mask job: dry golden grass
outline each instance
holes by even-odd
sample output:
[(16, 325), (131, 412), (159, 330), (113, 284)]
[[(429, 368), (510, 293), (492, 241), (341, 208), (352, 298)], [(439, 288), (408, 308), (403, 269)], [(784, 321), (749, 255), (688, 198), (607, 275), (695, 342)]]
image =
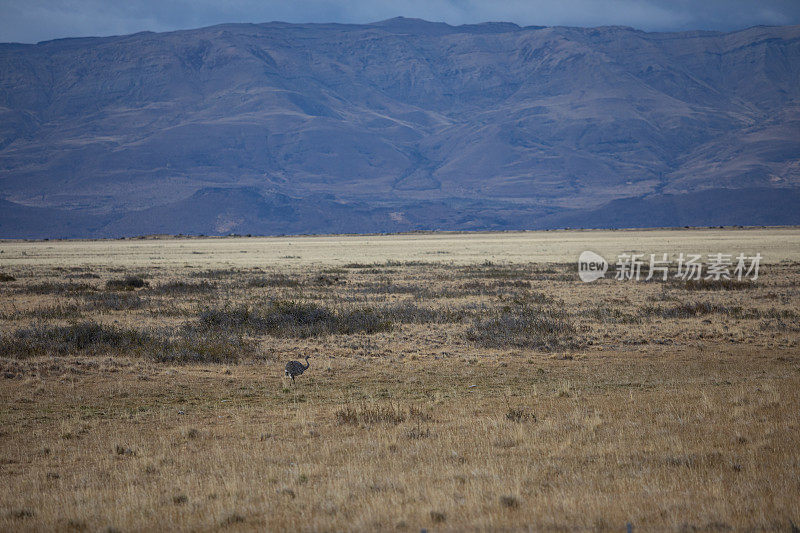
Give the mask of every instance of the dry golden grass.
[(202, 268), (284, 266), (334, 266), (352, 262), (373, 263), (420, 261), (442, 263), (473, 264), (487, 261), (521, 263), (573, 262), (584, 249), (603, 252), (609, 260), (622, 252), (641, 251), (658, 254), (668, 253), (675, 257), (680, 253), (761, 253), (771, 262), (800, 259), (800, 227), (771, 227), (742, 229), (632, 230), (569, 230), (491, 233), (439, 233), (425, 234), (308, 236), (232, 238), (141, 238), (120, 240), (31, 242), (0, 240), (0, 264), (9, 267), (37, 266), (44, 263), (52, 266), (73, 267), (81, 265), (124, 269), (157, 267), (180, 268), (191, 266)]
[[(699, 290), (676, 283), (578, 282), (573, 264), (453, 262), (344, 265), (361, 259), (251, 266), (214, 263), (202, 254), (196, 264), (149, 265), (142, 257), (128, 266), (72, 260), (37, 249), (53, 243), (26, 243), (40, 259), (35, 263), (3, 263), (0, 270), (17, 279), (0, 283), (0, 324), (5, 352), (0, 362), (0, 529), (5, 530), (420, 530), (622, 530), (628, 522), (637, 530), (787, 530), (800, 523), (800, 310), (800, 264), (794, 256), (766, 265), (756, 285), (735, 290)], [(184, 350), (187, 337), (202, 355), (206, 338), (237, 339), (250, 348), (228, 363), (169, 364), (154, 359), (155, 350)], [(59, 326), (87, 323), (98, 325), (112, 344), (63, 337), (53, 340)], [(284, 362), (312, 353), (311, 367), (293, 386), (282, 377)], [(545, 316), (551, 318), (559, 333), (546, 335), (534, 319), (512, 336), (502, 320)], [(310, 308), (320, 312), (332, 334), (297, 326)], [(137, 346), (114, 347), (118, 332), (150, 336)], [(276, 326), (274, 300), (290, 312)], [(392, 327), (368, 330), (373, 314)], [(116, 283), (129, 275), (142, 277), (147, 285)], [(737, 253), (737, 231), (725, 237)]]

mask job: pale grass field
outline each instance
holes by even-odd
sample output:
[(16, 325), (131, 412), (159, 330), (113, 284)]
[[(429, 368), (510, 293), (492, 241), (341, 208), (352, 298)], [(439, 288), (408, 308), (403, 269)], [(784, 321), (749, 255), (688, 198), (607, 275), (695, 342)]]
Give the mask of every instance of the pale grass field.
[[(0, 530), (144, 531), (148, 530), (459, 531), (472, 530), (623, 531), (629, 522), (635, 531), (789, 531), (800, 522), (800, 250), (797, 229), (771, 229), (367, 237), (321, 238), (19, 243), (0, 242), (0, 271), (17, 279), (0, 284), (0, 320), (6, 353), (0, 359)], [(180, 337), (184, 327), (198, 324), (206, 309), (233, 321), (240, 306), (266, 313), (270, 301), (307, 303), (341, 316), (368, 308), (392, 323), (388, 329), (307, 336), (263, 326), (223, 326), (256, 347), (235, 361), (182, 364), (155, 361), (148, 349), (95, 345), (31, 353), (20, 332), (86, 322), (129, 331)], [(611, 258), (620, 251), (762, 253), (768, 260), (756, 284), (735, 290), (689, 290), (680, 283), (579, 282), (572, 262), (585, 247)], [(503, 328), (493, 330), (490, 316), (527, 309), (567, 328), (543, 344), (509, 341)], [(311, 367), (293, 386), (282, 377), (284, 362), (311, 353)], [(108, 290), (106, 281), (131, 274), (143, 277), (150, 285), (128, 291)], [(480, 251), (493, 250), (492, 265)]]
[(611, 261), (622, 252), (668, 253), (673, 259), (680, 253), (760, 253), (770, 262), (800, 259), (800, 227), (779, 227), (775, 228), (662, 230), (566, 230), (538, 232), (405, 234), (373, 236), (315, 236), (281, 237), (104, 240), (100, 241), (56, 241), (44, 242), (0, 241), (0, 266), (19, 267), (47, 264), (52, 266), (139, 267), (182, 267), (191, 266), (207, 268), (296, 266), (305, 265), (332, 266), (355, 262), (378, 263), (395, 261), (453, 262), (457, 264), (481, 263), (485, 261), (520, 263), (574, 262), (583, 250), (594, 250)]

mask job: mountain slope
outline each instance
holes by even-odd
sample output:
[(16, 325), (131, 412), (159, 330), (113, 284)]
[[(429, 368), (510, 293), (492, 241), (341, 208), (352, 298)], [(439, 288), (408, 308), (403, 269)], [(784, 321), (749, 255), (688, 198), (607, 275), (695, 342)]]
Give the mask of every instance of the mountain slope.
[[(33, 45), (0, 45), (0, 194), (8, 203), (0, 214), (0, 236), (41, 234), (22, 214), (26, 208), (49, 209), (54, 218), (71, 221), (66, 236), (112, 236), (145, 232), (250, 233), (394, 231), (404, 229), (491, 229), (544, 227), (559, 220), (582, 226), (617, 199), (630, 198), (638, 205), (657, 205), (706, 192), (707, 201), (731, 203), (730, 223), (751, 223), (752, 210), (736, 210), (750, 190), (800, 188), (800, 27), (758, 27), (736, 32), (645, 33), (628, 28), (526, 28), (500, 23), (458, 26), (400, 18), (367, 25), (309, 24), (236, 24), (169, 33), (50, 41)], [(786, 224), (786, 213), (765, 204), (762, 219)], [(703, 212), (681, 214), (681, 224), (703, 223)], [(619, 225), (651, 225), (645, 212)]]

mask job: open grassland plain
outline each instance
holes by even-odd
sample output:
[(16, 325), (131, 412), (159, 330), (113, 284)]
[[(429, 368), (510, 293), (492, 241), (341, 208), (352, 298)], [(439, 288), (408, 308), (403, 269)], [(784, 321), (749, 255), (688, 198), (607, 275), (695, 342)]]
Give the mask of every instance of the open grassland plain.
[[(800, 230), (780, 229), (588, 232), (350, 237), (249, 238), (0, 243), (0, 530), (306, 530), (310, 531), (623, 530), (629, 522), (635, 530), (793, 530), (800, 518)], [(617, 253), (762, 253), (761, 276), (754, 282), (615, 281), (579, 282), (575, 261), (588, 248), (612, 260)], [(311, 355), (310, 368), (293, 383), (282, 376), (285, 362)]]
[(348, 263), (423, 262), (470, 264), (487, 262), (540, 263), (574, 262), (582, 251), (589, 249), (601, 252), (610, 259), (624, 252), (669, 253), (675, 256), (680, 252), (701, 254), (741, 252), (751, 254), (759, 252), (773, 262), (789, 259), (800, 260), (800, 227), (776, 227), (775, 228), (719, 229), (588, 230), (486, 233), (433, 233), (382, 235), (350, 235), (228, 238), (145, 238), (118, 240), (59, 241), (37, 242), (0, 240), (0, 265), (11, 267), (47, 264), (56, 267), (92, 266), (97, 267), (172, 267), (203, 268), (283, 266), (340, 266)]

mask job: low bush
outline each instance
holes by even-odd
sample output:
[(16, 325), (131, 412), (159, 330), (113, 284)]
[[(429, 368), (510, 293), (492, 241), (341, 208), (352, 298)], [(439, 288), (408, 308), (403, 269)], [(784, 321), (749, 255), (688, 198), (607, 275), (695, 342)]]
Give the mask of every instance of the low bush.
[(342, 284), (346, 284), (348, 282), (337, 275), (336, 276), (337, 272), (328, 271), (328, 273), (321, 274), (317, 276), (314, 280), (317, 285), (330, 286)]
[(254, 333), (265, 333), (273, 336), (306, 338), (323, 334), (335, 334), (374, 333), (391, 330), (392, 322), (370, 308), (337, 311), (333, 311), (314, 303), (289, 300), (274, 300), (264, 307), (257, 308), (244, 306), (205, 309), (199, 313), (198, 329), (212, 329), (245, 330)]
[(505, 306), (487, 318), (477, 318), (467, 332), (467, 339), (484, 347), (520, 347), (551, 351), (575, 348), (581, 345), (577, 329), (565, 313), (559, 309), (539, 306)]
[(735, 290), (744, 290), (753, 288), (757, 285), (753, 282), (748, 280), (724, 279), (715, 280), (713, 279), (702, 279), (696, 280), (690, 279), (682, 282), (682, 288), (691, 291)]
[(209, 269), (211, 270), (206, 270), (194, 272), (190, 272), (189, 276), (195, 278), (220, 279), (224, 279), (233, 277), (242, 273), (237, 269)]
[(508, 279), (523, 278), (528, 278), (529, 271), (527, 268), (517, 265), (499, 265), (495, 264), (490, 261), (487, 261), (480, 265), (468, 265), (461, 268), (463, 275), (470, 278)]
[(129, 291), (144, 287), (148, 285), (146, 281), (140, 277), (136, 276), (126, 276), (125, 278), (119, 279), (112, 279), (107, 281), (105, 286), (107, 290), (122, 291)]
[(517, 280), (509, 281), (506, 280), (502, 281), (498, 281), (496, 286), (503, 288), (530, 288), (531, 285), (530, 281), (524, 280)]
[(256, 356), (256, 347), (255, 343), (238, 335), (218, 331), (201, 333), (188, 328), (181, 331), (177, 337), (168, 339), (162, 338), (153, 348), (150, 354), (151, 358), (157, 361), (178, 364), (197, 363), (234, 364), (242, 358), (251, 358)]
[(610, 323), (627, 324), (642, 323), (642, 318), (641, 314), (637, 314), (627, 313), (618, 308), (605, 305), (597, 305), (590, 308), (581, 310), (579, 314), (582, 316), (593, 319), (601, 323), (609, 324)]
[(240, 337), (223, 332), (209, 332), (202, 334), (184, 328), (174, 335), (166, 331), (157, 332), (137, 330), (88, 322), (65, 326), (37, 325), (0, 335), (0, 352), (9, 357), (21, 359), (39, 356), (59, 356), (80, 354), (89, 355), (122, 355), (134, 357), (143, 357), (161, 362), (180, 363), (234, 363), (244, 356), (256, 356), (255, 344)]
[(35, 319), (37, 320), (60, 319), (76, 319), (82, 317), (82, 308), (76, 304), (72, 303), (57, 303), (50, 306), (44, 306), (23, 310), (17, 310), (0, 313), (0, 319), (7, 320)]
[(83, 296), (84, 302), (83, 307), (85, 310), (98, 311), (110, 311), (132, 310), (142, 308), (146, 301), (137, 294), (125, 293), (88, 293)]
[(255, 278), (250, 279), (247, 283), (247, 286), (252, 287), (299, 287), (302, 283), (298, 280), (290, 277), (284, 274), (272, 274), (274, 275)]
[(509, 407), (506, 413), (505, 418), (512, 422), (520, 423), (528, 421), (536, 421), (536, 416), (532, 413), (530, 413), (525, 410), (521, 408), (515, 408)]
[(356, 309), (337, 315), (335, 326), (333, 333), (346, 334), (365, 333), (370, 334), (388, 331), (392, 330), (392, 322), (379, 314), (375, 310), (368, 309)]
[(216, 283), (211, 283), (207, 281), (193, 282), (177, 281), (160, 284), (150, 291), (157, 294), (164, 294), (172, 296), (177, 295), (202, 294), (214, 291), (217, 287)]
[(705, 302), (684, 302), (671, 307), (655, 306), (646, 306), (642, 308), (642, 313), (647, 316), (655, 316), (663, 318), (689, 318), (717, 314), (738, 318), (746, 319), (751, 318), (759, 318), (761, 314), (758, 309), (745, 309), (739, 306), (727, 306)]
[(356, 290), (363, 293), (384, 294), (417, 294), (423, 292), (423, 287), (418, 285), (397, 284), (387, 278), (376, 282), (364, 283), (357, 287)]
[(90, 272), (82, 272), (84, 273), (72, 274), (71, 274), (67, 276), (68, 278), (77, 279), (98, 279), (101, 277), (100, 276), (94, 273)]
[(93, 354), (104, 352), (121, 352), (136, 351), (151, 346), (153, 340), (151, 336), (142, 332), (89, 322), (84, 322), (65, 326), (37, 325), (3, 334), (0, 338), (0, 352), (10, 357), (19, 358), (48, 355), (64, 355), (82, 352)]
[(505, 508), (510, 509), (515, 509), (519, 507), (520, 503), (519, 499), (515, 496), (511, 495), (504, 495), (499, 498), (500, 505)]
[(448, 307), (435, 309), (430, 307), (420, 306), (408, 301), (401, 302), (388, 305), (379, 309), (378, 312), (388, 320), (398, 323), (416, 323), (420, 324), (441, 323), (455, 323), (463, 321), (469, 314), (469, 311), (465, 308)]
[(24, 286), (24, 290), (29, 293), (45, 295), (46, 294), (61, 294), (87, 292), (96, 291), (95, 287), (86, 283), (62, 282), (42, 282)]

